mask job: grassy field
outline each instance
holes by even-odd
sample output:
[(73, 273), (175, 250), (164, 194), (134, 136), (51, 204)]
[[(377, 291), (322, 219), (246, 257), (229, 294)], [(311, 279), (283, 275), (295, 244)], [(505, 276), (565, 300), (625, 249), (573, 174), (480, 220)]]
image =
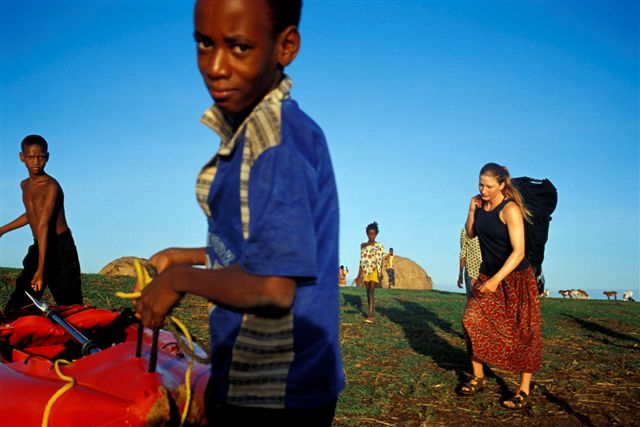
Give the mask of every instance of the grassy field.
[[(348, 385), (340, 397), (335, 422), (337, 426), (499, 425), (579, 426), (640, 425), (640, 304), (616, 301), (546, 299), (542, 301), (543, 327), (543, 368), (534, 376), (533, 407), (525, 412), (511, 412), (501, 407), (498, 400), (516, 390), (518, 375), (494, 369), (489, 371), (488, 387), (473, 399), (456, 396), (454, 388), (468, 373), (469, 367), (461, 329), (461, 318), (465, 303), (464, 295), (437, 291), (377, 290), (376, 295), (377, 307), (376, 324), (364, 324), (363, 319), (365, 297), (363, 288), (343, 288), (341, 292), (341, 346)], [(117, 290), (128, 290), (132, 285), (132, 279), (114, 279), (96, 275), (83, 275), (84, 294), (88, 304), (113, 309), (123, 308), (128, 304), (112, 295)], [(188, 296), (174, 312), (188, 324), (193, 334), (205, 345), (208, 341), (205, 302)], [(0, 269), (0, 303), (4, 304), (11, 291), (18, 269)], [(51, 302), (47, 294), (45, 301)]]

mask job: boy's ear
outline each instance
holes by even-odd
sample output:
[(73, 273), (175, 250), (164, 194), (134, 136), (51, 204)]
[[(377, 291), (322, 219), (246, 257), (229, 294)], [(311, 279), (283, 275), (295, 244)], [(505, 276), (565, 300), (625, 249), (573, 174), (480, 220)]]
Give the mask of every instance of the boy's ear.
[(22, 162), (25, 162), (24, 154), (21, 150), (21, 152), (19, 152), (19, 157)]
[(279, 35), (276, 41), (278, 50), (278, 63), (283, 67), (290, 65), (296, 57), (300, 48), (301, 38), (297, 27), (292, 25), (283, 30)]

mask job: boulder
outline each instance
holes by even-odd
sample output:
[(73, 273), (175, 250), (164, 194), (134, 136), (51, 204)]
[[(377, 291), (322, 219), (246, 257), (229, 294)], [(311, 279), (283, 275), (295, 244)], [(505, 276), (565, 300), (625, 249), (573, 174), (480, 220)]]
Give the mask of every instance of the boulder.
[[(411, 259), (395, 255), (394, 258), (395, 286), (391, 289), (433, 290), (433, 285), (432, 280), (423, 268)], [(387, 265), (387, 259), (385, 258), (382, 265), (382, 271), (381, 288), (389, 288), (388, 276), (386, 271)]]
[(147, 259), (130, 256), (125, 256), (117, 259), (109, 263), (100, 270), (98, 274), (102, 275), (111, 276), (117, 276), (136, 277), (136, 271), (134, 265), (134, 260), (137, 259), (143, 266), (148, 267), (150, 262)]

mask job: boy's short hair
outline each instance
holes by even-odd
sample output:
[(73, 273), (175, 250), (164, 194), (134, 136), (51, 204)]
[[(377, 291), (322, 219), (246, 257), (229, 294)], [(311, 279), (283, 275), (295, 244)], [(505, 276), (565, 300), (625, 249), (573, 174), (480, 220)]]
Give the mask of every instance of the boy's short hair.
[(293, 26), (298, 27), (300, 19), (302, 4), (302, 0), (265, 0), (271, 12), (271, 17), (273, 35), (276, 36), (289, 26)]
[(44, 152), (48, 152), (48, 144), (46, 140), (42, 136), (33, 134), (35, 135), (29, 135), (24, 138), (21, 143), (21, 148), (22, 152), (25, 152), (26, 147), (33, 145), (37, 145), (41, 146)]

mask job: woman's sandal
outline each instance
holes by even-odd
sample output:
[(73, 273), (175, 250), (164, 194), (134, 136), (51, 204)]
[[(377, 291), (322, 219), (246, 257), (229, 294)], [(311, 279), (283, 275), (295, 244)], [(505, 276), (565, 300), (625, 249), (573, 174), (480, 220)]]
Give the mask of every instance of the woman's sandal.
[(525, 392), (521, 390), (517, 394), (510, 398), (503, 401), (502, 404), (505, 407), (509, 409), (523, 409), (527, 408), (531, 406), (531, 396)]
[(475, 394), (484, 389), (485, 385), (485, 377), (472, 376), (468, 381), (462, 384), (459, 388), (459, 393), (464, 396), (470, 396)]

